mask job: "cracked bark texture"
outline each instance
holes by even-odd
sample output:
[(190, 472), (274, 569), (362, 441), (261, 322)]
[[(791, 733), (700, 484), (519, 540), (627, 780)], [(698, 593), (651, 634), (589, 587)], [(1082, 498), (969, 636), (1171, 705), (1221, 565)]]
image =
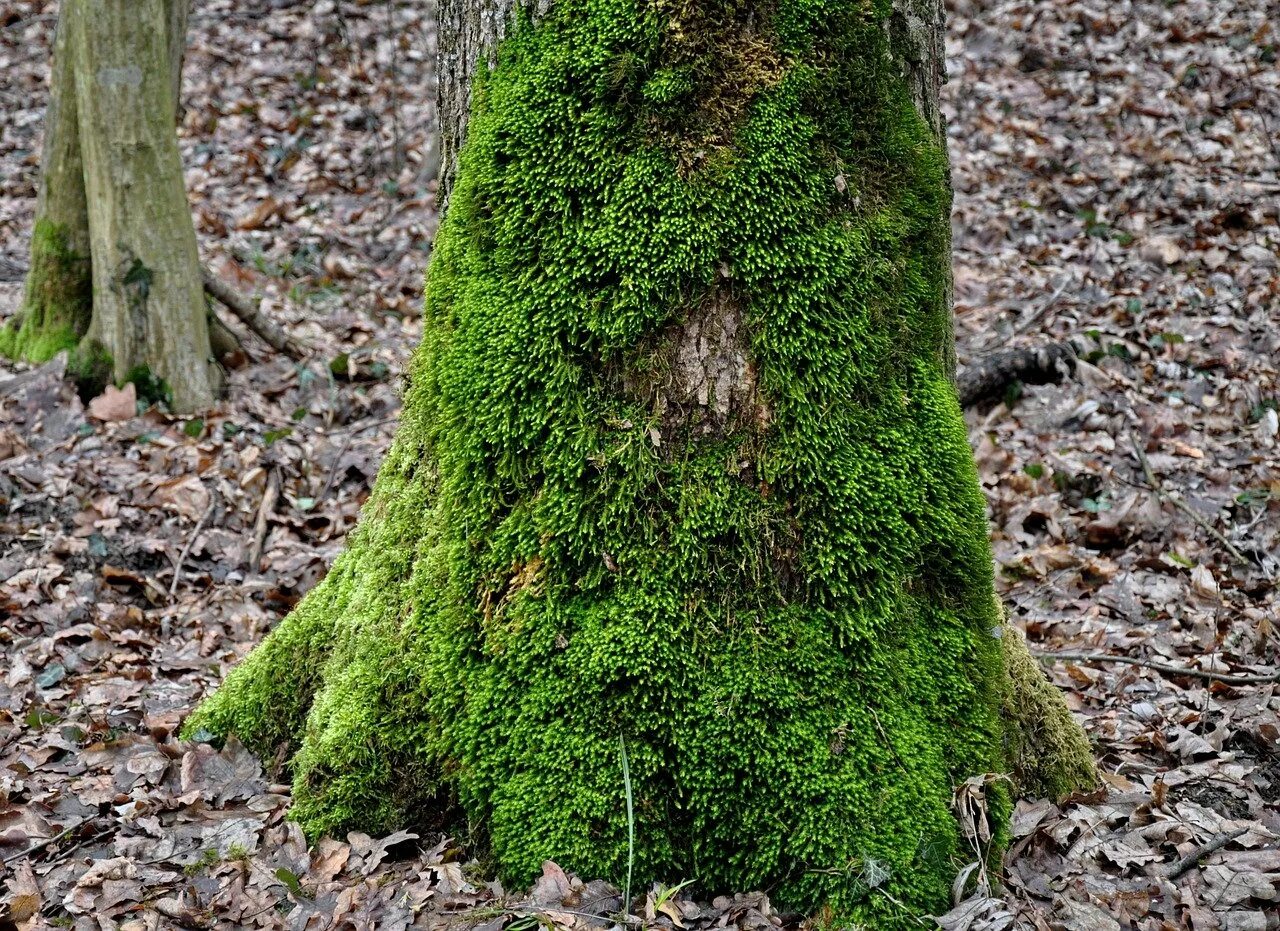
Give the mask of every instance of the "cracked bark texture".
[[(505, 34), (517, 9), (534, 6), (529, 0), (438, 0), (437, 11), (438, 58), (437, 63), (437, 110), (441, 126), (439, 203), (440, 213), (444, 212), (457, 168), (458, 153), (465, 141), (467, 121), (470, 108), (472, 83), (478, 68), (491, 66), (497, 45)], [(549, 6), (550, 0), (536, 0), (535, 13), (544, 12)]]

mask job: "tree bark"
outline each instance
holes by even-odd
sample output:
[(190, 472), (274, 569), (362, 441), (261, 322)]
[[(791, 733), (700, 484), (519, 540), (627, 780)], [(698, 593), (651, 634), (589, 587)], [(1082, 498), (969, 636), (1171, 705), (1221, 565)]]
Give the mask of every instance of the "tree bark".
[(221, 377), (212, 359), (196, 238), (184, 187), (180, 155), (174, 130), (177, 108), (173, 30), (186, 20), (174, 11), (179, 0), (69, 0), (72, 28), (71, 47), (77, 63), (77, 95), (92, 244), (94, 315), (89, 336), (110, 354), (115, 378), (121, 382), (145, 367), (169, 386), (174, 410), (186, 413), (212, 406)]
[[(527, 884), (546, 860), (611, 879), (633, 866), (644, 882), (696, 875), (710, 893), (769, 887), (777, 901), (878, 929), (913, 928), (915, 915), (948, 907), (956, 863), (972, 858), (950, 804), (957, 783), (1020, 767), (1029, 787), (1065, 791), (1092, 775), (1038, 754), (1011, 708), (1066, 709), (1038, 671), (1020, 666), (994, 593), (984, 505), (954, 388), (949, 299), (949, 185), (937, 90), (941, 72), (940, 2), (686, 1), (565, 0), (522, 9), (510, 0), (445, 0), (440, 6), (443, 218), (428, 272), (423, 341), (408, 375), (403, 423), (356, 533), (328, 576), (187, 722), (188, 736), (236, 734), (260, 754), (291, 749), (296, 816), (310, 833), (386, 829), (429, 814), (436, 826), (479, 823), (504, 882)], [(1003, 780), (981, 779), (997, 825), (1012, 807)], [(618, 745), (627, 753), (635, 823), (626, 822)]]
[(63, 349), (75, 348), (71, 369), (87, 380), (108, 376), (119, 383), (147, 371), (167, 384), (172, 408), (182, 413), (212, 405), (221, 376), (212, 359), (202, 279), (175, 131), (188, 0), (66, 0), (60, 10), (31, 264), (17, 326), (0, 333), (0, 352), (38, 362)]
[(0, 353), (39, 363), (77, 344), (89, 328), (92, 310), (89, 222), (80, 149), (76, 97), (74, 58), (69, 49), (68, 17), (64, 9), (59, 16), (54, 45), (50, 97), (45, 119), (45, 131), (30, 265), (16, 322), (0, 333)]
[[(529, 0), (437, 0), (437, 39), (438, 49), (437, 76), (437, 112), (439, 116), (441, 137), (438, 209), (443, 215), (457, 169), (457, 157), (466, 137), (466, 128), (471, 105), (471, 93), (477, 69), (493, 66), (496, 48), (509, 27), (517, 10), (534, 8)], [(549, 0), (541, 0), (537, 8), (545, 12)]]

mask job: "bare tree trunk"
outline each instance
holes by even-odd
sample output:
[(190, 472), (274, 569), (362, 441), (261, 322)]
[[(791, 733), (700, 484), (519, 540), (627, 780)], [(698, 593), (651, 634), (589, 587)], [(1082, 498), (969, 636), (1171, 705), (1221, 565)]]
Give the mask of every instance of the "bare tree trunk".
[(77, 96), (92, 238), (94, 317), (89, 336), (110, 354), (115, 379), (122, 380), (144, 367), (168, 384), (175, 411), (194, 411), (213, 404), (220, 376), (212, 360), (196, 239), (184, 187), (181, 162), (174, 129), (177, 108), (173, 28), (186, 18), (175, 15), (174, 6), (187, 0), (69, 0), (72, 17), (71, 47), (77, 63)]

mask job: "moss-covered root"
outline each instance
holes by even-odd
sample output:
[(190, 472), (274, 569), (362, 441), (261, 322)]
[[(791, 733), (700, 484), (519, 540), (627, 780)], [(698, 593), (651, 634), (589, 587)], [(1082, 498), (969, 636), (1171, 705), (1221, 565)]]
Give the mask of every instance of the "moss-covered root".
[(204, 700), (184, 724), (183, 736), (188, 739), (224, 738), (233, 734), (264, 759), (272, 759), (285, 748), (295, 747), (318, 683), (319, 677), (331, 645), (344, 579), (350, 576), (345, 556), (287, 618), (246, 658), (231, 670), (215, 694)]
[(91, 268), (89, 260), (69, 247), (66, 230), (44, 219), (37, 222), (32, 239), (31, 263), (18, 316), (0, 331), (0, 354), (11, 358), (37, 363), (45, 362), (61, 351), (75, 347), (89, 327), (92, 308)]
[(412, 582), (433, 478), (414, 442), (398, 442), (390, 451), (360, 525), (328, 575), (186, 720), (182, 735), (189, 739), (222, 738), (234, 734), (264, 759), (288, 759), (294, 780), (294, 816), (312, 837), (354, 829), (392, 830), (404, 821), (406, 811), (434, 799), (436, 781), (425, 761), (424, 705), (396, 627), (407, 604), (406, 589)]
[(1073, 792), (1094, 788), (1098, 778), (1089, 741), (1082, 727), (1073, 717), (1061, 693), (1048, 679), (1029, 651), (1024, 634), (1013, 623), (1005, 623), (1003, 638), (1005, 662), (1010, 682), (1004, 709), (1008, 723), (1009, 755), (1020, 794), (1047, 797), (1058, 801)]

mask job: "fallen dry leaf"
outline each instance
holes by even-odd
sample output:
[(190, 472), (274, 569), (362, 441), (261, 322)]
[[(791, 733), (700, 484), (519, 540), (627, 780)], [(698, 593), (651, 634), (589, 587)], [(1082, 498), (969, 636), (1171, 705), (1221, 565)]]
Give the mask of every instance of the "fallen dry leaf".
[(91, 416), (104, 422), (128, 420), (137, 415), (137, 402), (136, 389), (133, 383), (129, 381), (122, 390), (112, 385), (106, 386), (103, 393), (89, 402), (88, 409)]

